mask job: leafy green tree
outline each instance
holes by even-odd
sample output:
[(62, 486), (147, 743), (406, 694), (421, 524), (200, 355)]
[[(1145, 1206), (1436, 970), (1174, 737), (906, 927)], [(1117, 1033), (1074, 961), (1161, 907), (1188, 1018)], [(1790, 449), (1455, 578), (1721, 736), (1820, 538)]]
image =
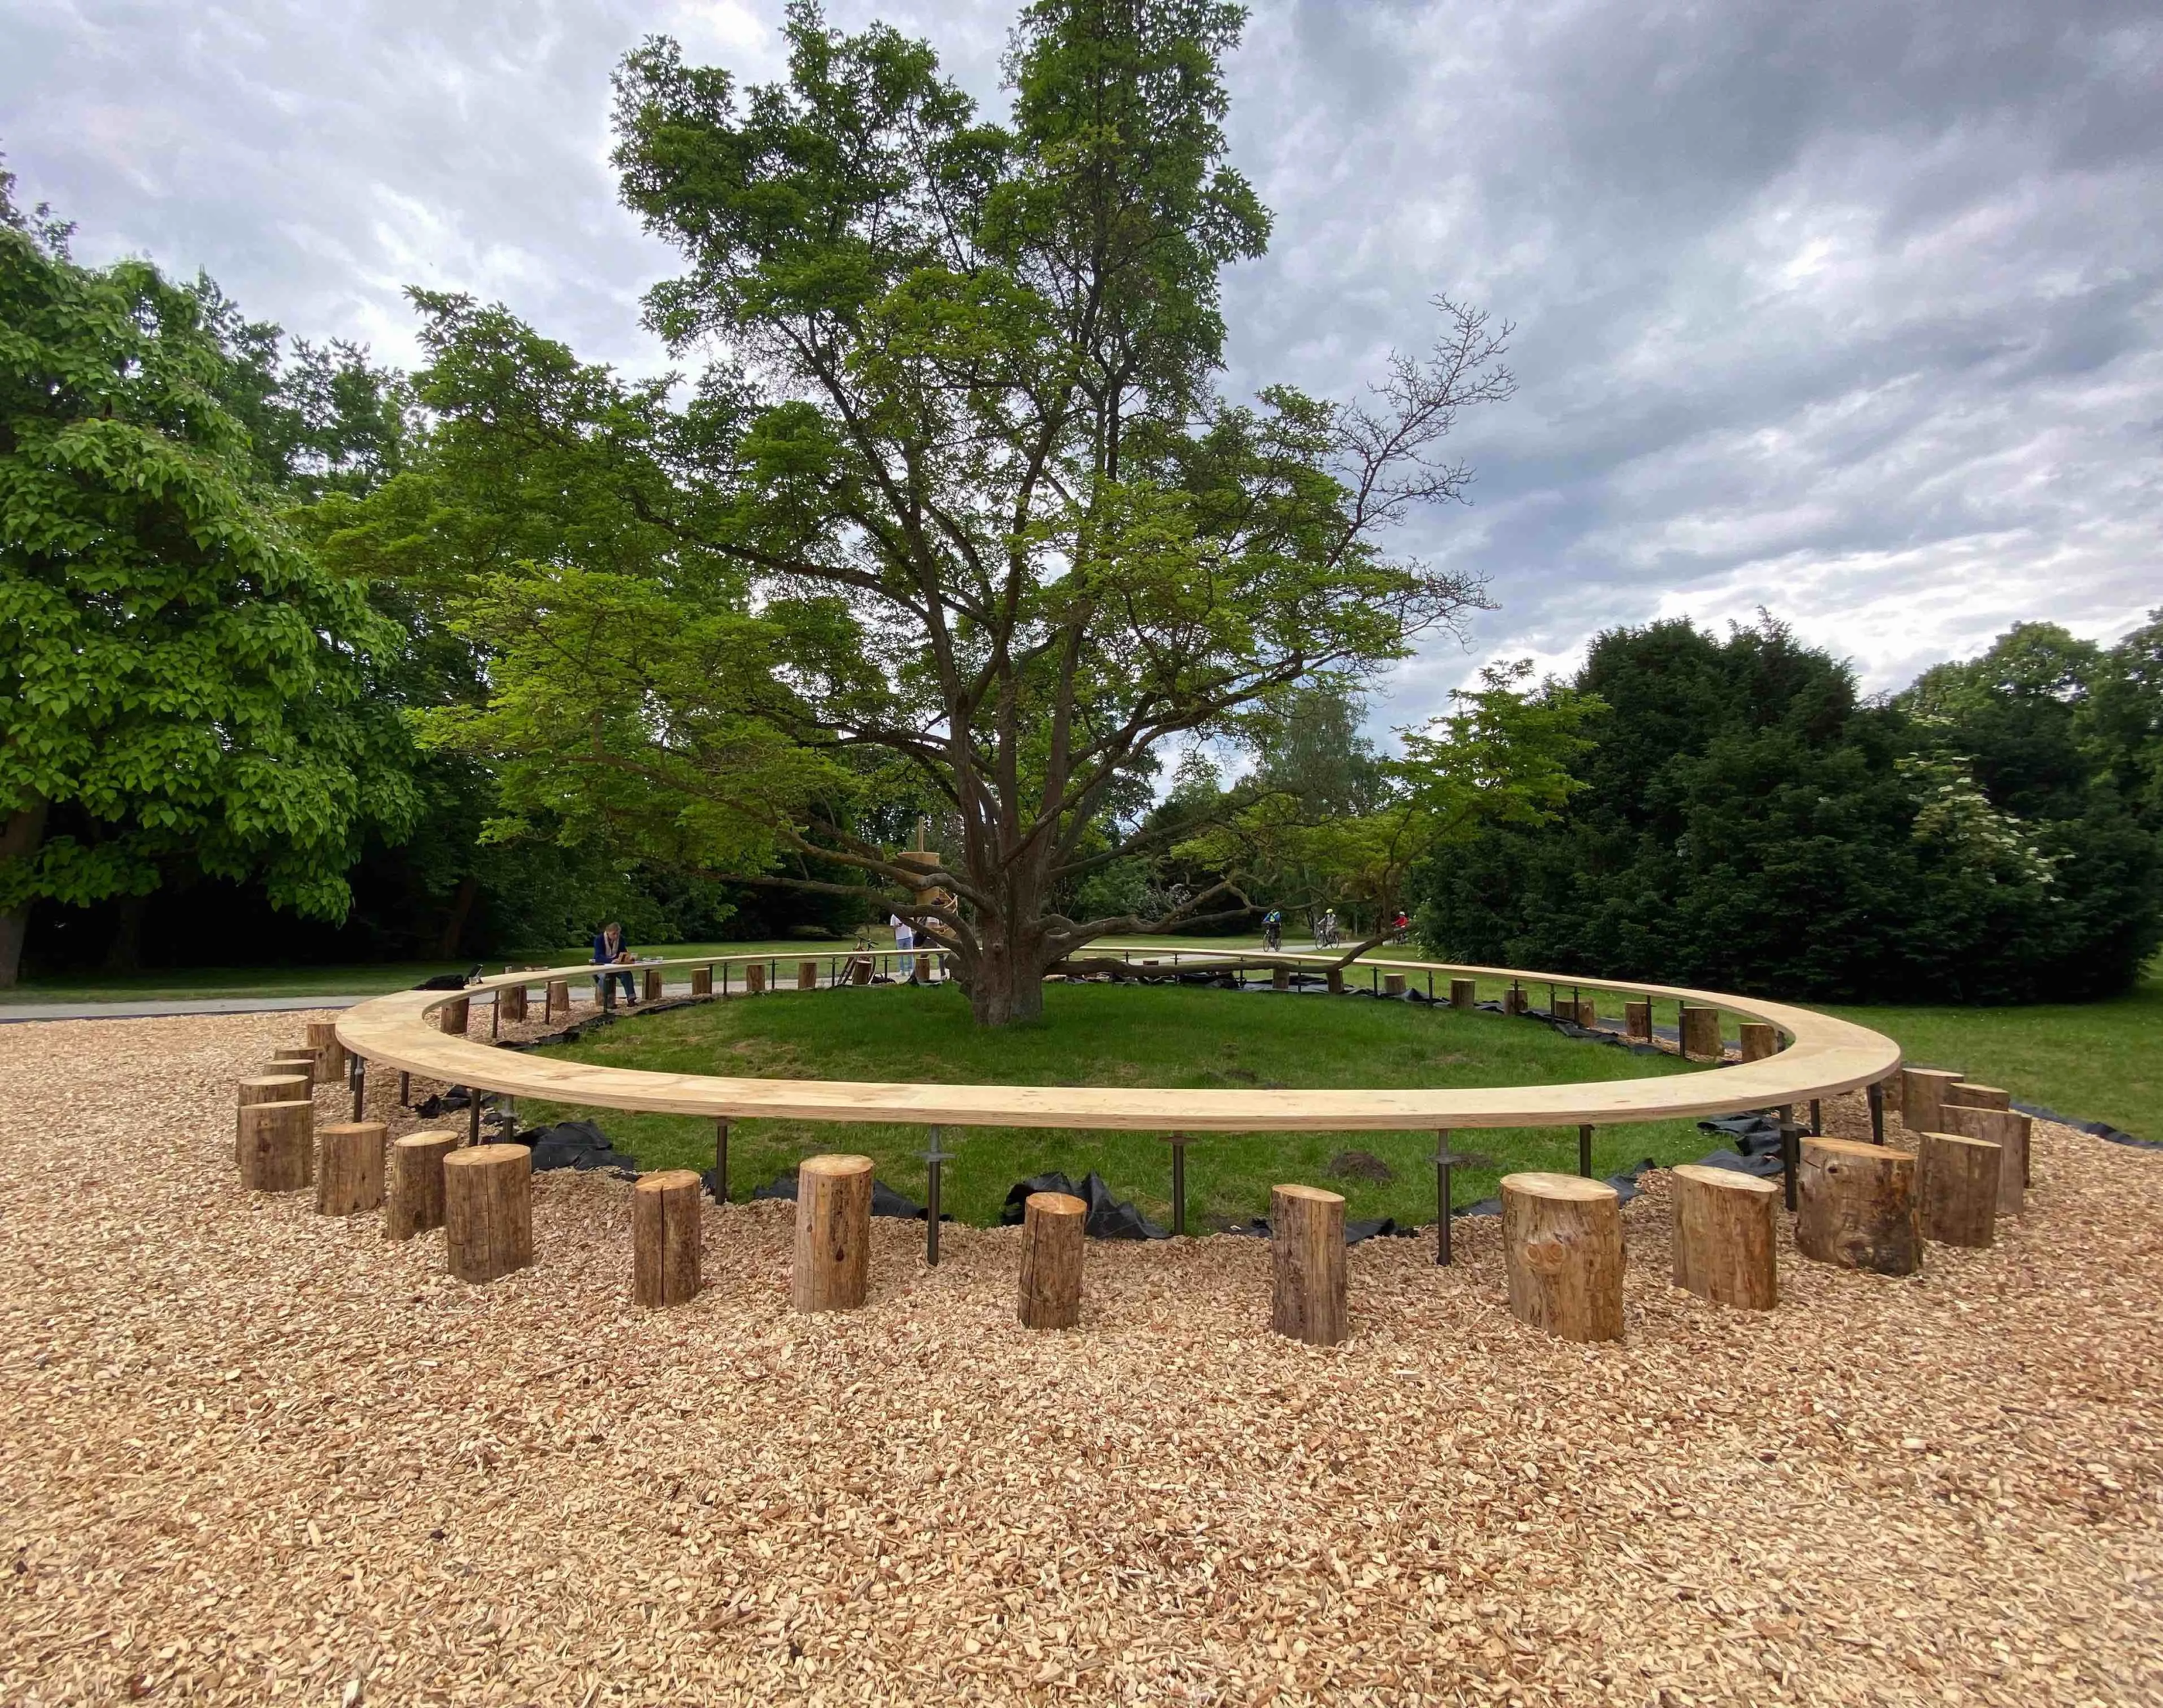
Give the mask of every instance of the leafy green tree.
[(402, 829), (416, 807), (402, 759), (410, 745), (395, 715), (364, 694), (368, 653), (395, 642), (356, 582), (324, 572), (279, 524), (244, 426), (223, 400), (235, 377), (203, 297), (133, 260), (93, 270), (71, 259), (65, 226), (13, 205), (11, 180), (0, 175), (0, 985), (15, 982), (30, 908), (148, 893), (175, 873), (260, 878), (274, 905), (319, 918), (341, 917), (350, 899), (345, 873), (369, 828)]
[[(1483, 601), (1477, 582), (1384, 552), (1378, 537), (1416, 506), (1461, 495), (1469, 474), (1440, 449), (1462, 408), (1508, 395), (1499, 338), (1480, 315), (1443, 303), (1445, 334), (1428, 359), (1399, 358), (1360, 401), (1331, 404), (1278, 386), (1240, 406), (1212, 390), (1223, 339), (1218, 275), (1264, 247), (1268, 217), (1224, 155), (1221, 64), (1241, 13), (1212, 0), (1044, 0), (1023, 11), (1008, 63), (1012, 120), (991, 124), (940, 73), (931, 50), (882, 26), (844, 36), (805, 3), (790, 8), (787, 81), (747, 91), (657, 39), (630, 55), (617, 75), (616, 158), (627, 202), (689, 265), (648, 296), (648, 321), (680, 354), (719, 350), (683, 410), (579, 369), (491, 361), (491, 337), (472, 314), (445, 317), (435, 370), (475, 376), (462, 423), (483, 436), (501, 421), (558, 423), (518, 450), (605, 479), (668, 542), (630, 566), (574, 550), (493, 570), (459, 596), (466, 631), (493, 658), (486, 709), (445, 720), (443, 736), (501, 764), (507, 804), (670, 854), (744, 862), (814, 854), (889, 888), (901, 910), (950, 940), (979, 1021), (999, 1024), (1040, 1013), (1042, 976), (1104, 931), (1202, 919), (1239, 899), (1220, 888), (1159, 919), (1068, 912), (1093, 873), (1164, 846), (1165, 825), (1108, 836), (1108, 804), (1160, 746), (1227, 731), (1244, 709), (1322, 673), (1362, 678)], [(940, 807), (942, 866), (922, 881), (865, 830), (893, 800), (929, 796)]]

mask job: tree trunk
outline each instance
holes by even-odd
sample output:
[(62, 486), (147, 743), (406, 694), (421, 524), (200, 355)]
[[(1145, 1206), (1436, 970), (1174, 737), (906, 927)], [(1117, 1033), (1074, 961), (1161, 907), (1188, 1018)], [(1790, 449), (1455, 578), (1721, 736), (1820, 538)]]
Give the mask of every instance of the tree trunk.
[[(49, 805), (43, 799), (35, 799), (0, 820), (0, 864), (33, 857), (42, 844)], [(15, 911), (0, 914), (0, 988), (12, 988), (17, 986), (31, 908), (27, 903)]]
[(117, 899), (114, 930), (104, 957), (102, 971), (108, 975), (132, 974), (141, 969), (141, 926), (149, 898), (140, 895), (123, 895)]
[(434, 956), (440, 959), (455, 958), (478, 891), (478, 878), (469, 874), (460, 880), (452, 898), (450, 910), (437, 942)]
[(979, 1026), (998, 1027), (1042, 1019), (1045, 962), (1038, 955), (1020, 952), (1003, 944), (987, 943), (974, 956), (965, 974), (974, 1020)]

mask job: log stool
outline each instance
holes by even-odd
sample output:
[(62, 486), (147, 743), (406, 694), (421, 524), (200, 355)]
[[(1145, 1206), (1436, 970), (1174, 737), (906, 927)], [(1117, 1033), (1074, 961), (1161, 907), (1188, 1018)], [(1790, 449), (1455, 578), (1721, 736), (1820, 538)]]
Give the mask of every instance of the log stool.
[(301, 1045), (285, 1048), (274, 1052), (266, 1066), (267, 1072), (295, 1072), (306, 1074), (312, 1086), (320, 1082), (318, 1053), (312, 1045)]
[(1681, 1053), (1685, 1059), (1719, 1061), (1724, 1056), (1720, 1011), (1710, 1007), (1685, 1005), (1681, 1009), (1679, 1032)]
[(873, 975), (873, 964), (870, 957), (858, 956), (850, 961), (849, 982), (852, 986), (862, 987), (869, 984)]
[(553, 1021), (559, 1013), (568, 1017), (571, 1008), (570, 984), (565, 980), (557, 980), (546, 982), (544, 1003), (544, 1019)]
[(1941, 1131), (1955, 1135), (1994, 1143), (2000, 1147), (2001, 1155), (1996, 1186), (1998, 1214), (2019, 1214), (2024, 1212), (2024, 1192), (2028, 1175), (2032, 1119), (2018, 1113), (1948, 1103), (1940, 1108)]
[(797, 1311), (808, 1312), (858, 1308), (867, 1295), (869, 1225), (873, 1165), (869, 1157), (837, 1153), (807, 1158), (799, 1167), (791, 1302)]
[(1271, 969), (1271, 988), (1277, 991), (1288, 991), (1291, 988), (1291, 975), (1289, 968), (1278, 967)]
[(711, 997), (714, 990), (713, 975), (714, 970), (710, 966), (694, 969), (691, 977), (691, 992), (694, 996)]
[(1345, 987), (1343, 968), (1333, 967), (1326, 970), (1325, 982), (1328, 993), (1334, 995), (1343, 995)]
[(1963, 1079), (1960, 1073), (1946, 1071), (1904, 1067), (1900, 1072), (1899, 1088), (1900, 1119), (1913, 1133), (1942, 1129), (1945, 1089)]
[(2000, 1111), (2010, 1111), (2009, 1092), (2004, 1089), (1963, 1081), (1957, 1081), (1946, 1087), (1942, 1098), (1944, 1107), (1958, 1106)]
[(336, 1021), (309, 1021), (306, 1025), (307, 1045), (317, 1051), (317, 1082), (335, 1082), (344, 1077), (347, 1069), (347, 1054), (336, 1036)]
[(1271, 1195), (1272, 1300), (1271, 1328), (1276, 1333), (1316, 1345), (1335, 1345), (1348, 1338), (1349, 1312), (1343, 1226), (1344, 1199), (1340, 1195), (1301, 1185), (1275, 1185)]
[(443, 1160), (447, 1265), (453, 1276), (469, 1283), (484, 1283), (532, 1265), (533, 1256), (531, 1201), (531, 1150), (518, 1144), (489, 1144), (451, 1150)]
[(1740, 1059), (1746, 1062), (1766, 1059), (1776, 1054), (1778, 1048), (1777, 1028), (1768, 1023), (1745, 1022), (1740, 1025)]
[(1469, 978), (1451, 978), (1448, 985), (1450, 1005), (1455, 1009), (1468, 1011), (1474, 1007), (1476, 1000), (1476, 982)]
[(1513, 987), (1503, 993), (1503, 1007), (1506, 1015), (1521, 1016), (1529, 1011), (1529, 997), (1521, 988)]
[(522, 1023), (528, 1018), (528, 988), (521, 984), (504, 987), (498, 991), (496, 999), (500, 1009), (500, 1019), (512, 1023)]
[(1383, 975), (1382, 994), (1387, 998), (1402, 998), (1406, 995), (1406, 977), (1400, 973), (1386, 973)]
[(1626, 1002), (1625, 1005), (1626, 1035), (1632, 1041), (1650, 1041), (1652, 1037), (1652, 1003), (1648, 1000)]
[(385, 1238), (406, 1240), (420, 1232), (443, 1226), (445, 1218), (444, 1159), (459, 1145), (459, 1135), (454, 1131), (436, 1130), (414, 1133), (397, 1139), (390, 1146), (388, 1193), (385, 1201)]
[(375, 1210), (384, 1202), (386, 1127), (383, 1123), (363, 1121), (329, 1124), (317, 1131), (319, 1153), (316, 1174), (316, 1212), (320, 1214), (341, 1216)]
[(1946, 1133), (1926, 1132), (1919, 1135), (1917, 1171), (1920, 1199), (1919, 1225), (1923, 1237), (1944, 1244), (1986, 1248), (1993, 1243), (1998, 1196), (1997, 1181), (2003, 1160), (2000, 1145), (1990, 1140)]
[(765, 993), (767, 982), (767, 967), (762, 963), (752, 963), (745, 967), (745, 988), (746, 994), (757, 995)]
[(632, 1208), (634, 1297), (636, 1303), (649, 1308), (688, 1302), (700, 1291), (702, 1180), (690, 1170), (672, 1170), (642, 1176), (634, 1187)]
[(801, 961), (797, 967), (797, 985), (799, 991), (816, 991), (819, 987), (819, 968), (816, 961)]
[(450, 999), (439, 1010), (439, 1030), (445, 1034), (464, 1035), (468, 1032), (469, 1022), (470, 998), (461, 997)]
[(660, 967), (649, 967), (644, 972), (642, 994), (647, 1003), (657, 1003), (663, 998), (663, 972)]
[(1580, 1176), (1526, 1171), (1505, 1176), (1500, 1183), (1509, 1299), (1512, 1312), (1519, 1320), (1567, 1339), (1583, 1342), (1620, 1339), (1622, 1334), (1621, 1281), (1625, 1260), (1618, 1195), (1610, 1186)]
[[(244, 1078), (238, 1082), (237, 1107), (243, 1116), (248, 1108), (259, 1104), (298, 1102), (312, 1103), (312, 1087), (305, 1071), (274, 1071)], [(236, 1165), (241, 1168), (245, 1179), (246, 1164), (244, 1160), (246, 1122), (237, 1117), (234, 1154)]]
[(285, 1192), (305, 1189), (313, 1181), (313, 1102), (291, 1101), (249, 1104), (239, 1110), (238, 1161), (243, 1187), (252, 1191)]
[(1691, 1164), (1672, 1169), (1672, 1241), (1674, 1284), (1713, 1302), (1747, 1309), (1772, 1310), (1778, 1305), (1775, 1209), (1782, 1191), (1774, 1182), (1731, 1169)]
[(1922, 1255), (1915, 1202), (1914, 1155), (1884, 1146), (1824, 1137), (1805, 1137), (1798, 1175), (1799, 1208), (1794, 1229), (1797, 1249), (1806, 1257), (1835, 1265), (1897, 1276), (1912, 1274), (1920, 1266)]
[(1064, 1193), (1037, 1192), (1025, 1199), (1022, 1255), (1018, 1291), (1018, 1318), (1022, 1326), (1034, 1329), (1058, 1329), (1076, 1327), (1081, 1314), (1087, 1204), (1082, 1198)]

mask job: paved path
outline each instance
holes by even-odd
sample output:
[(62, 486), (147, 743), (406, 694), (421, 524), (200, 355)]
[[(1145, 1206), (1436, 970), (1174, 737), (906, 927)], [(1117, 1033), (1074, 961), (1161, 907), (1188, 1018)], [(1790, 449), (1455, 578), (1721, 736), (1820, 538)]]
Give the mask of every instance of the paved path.
[(68, 1019), (144, 1018), (201, 1014), (217, 1014), (347, 1009), (369, 998), (365, 995), (333, 994), (273, 997), (239, 997), (186, 999), (156, 999), (87, 1002), (49, 1002), (0, 1004), (0, 1024)]

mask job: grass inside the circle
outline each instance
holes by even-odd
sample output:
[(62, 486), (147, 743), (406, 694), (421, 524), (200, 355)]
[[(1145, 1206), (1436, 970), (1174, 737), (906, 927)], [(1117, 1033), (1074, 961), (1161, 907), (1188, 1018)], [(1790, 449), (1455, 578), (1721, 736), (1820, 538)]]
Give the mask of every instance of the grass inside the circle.
[[(1052, 985), (1043, 1023), (994, 1032), (977, 1029), (958, 989), (893, 987), (784, 993), (627, 1017), (577, 1043), (548, 1047), (547, 1056), (619, 1067), (761, 1077), (1193, 1088), (1459, 1087), (1608, 1080), (1699, 1071), (1676, 1061), (1564, 1038), (1536, 1021), (1367, 999), (1188, 988)], [(1270, 1186), (1287, 1181), (1327, 1186), (1347, 1197), (1347, 1216), (1431, 1223), (1435, 1213), (1434, 1134), (1417, 1132), (1204, 1134), (1188, 1148), (1186, 1171), (1190, 1232), (1266, 1215)], [(1160, 1223), (1170, 1218), (1171, 1154), (1162, 1134), (947, 1127), (942, 1208), (964, 1222), (992, 1224), (1010, 1186), (1024, 1177), (1058, 1169), (1078, 1182), (1091, 1170)], [(921, 1202), (926, 1191), (924, 1127), (746, 1119), (731, 1130), (731, 1190), (736, 1200), (821, 1150), (870, 1155), (885, 1183)], [(520, 1111), (528, 1125), (586, 1113), (644, 1168), (713, 1166), (714, 1128), (707, 1120), (528, 1103)], [(1458, 1205), (1492, 1194), (1500, 1174), (1526, 1169), (1575, 1171), (1576, 1129), (1468, 1129), (1455, 1135), (1454, 1150), (1479, 1160), (1453, 1172)], [(1595, 1133), (1594, 1171), (1605, 1176), (1648, 1156), (1663, 1164), (1694, 1159), (1718, 1145), (1689, 1120), (1602, 1128)], [(1351, 1151), (1374, 1160), (1348, 1172), (1333, 1166)]]

